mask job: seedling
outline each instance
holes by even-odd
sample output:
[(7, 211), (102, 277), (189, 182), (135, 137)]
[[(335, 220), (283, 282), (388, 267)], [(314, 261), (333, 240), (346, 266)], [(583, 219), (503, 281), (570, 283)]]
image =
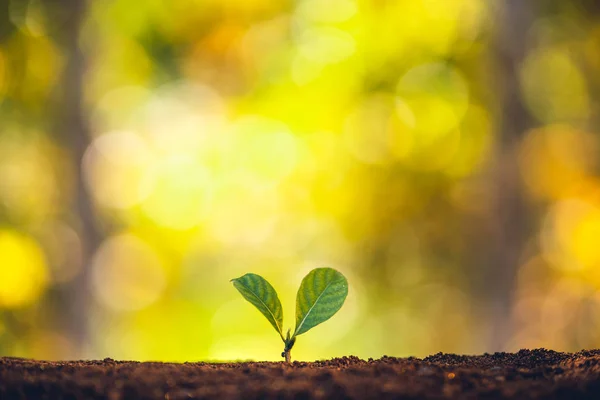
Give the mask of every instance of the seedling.
[(267, 319), (279, 334), (284, 343), (284, 350), (281, 355), (289, 363), (291, 359), (291, 350), (296, 341), (296, 337), (304, 333), (332, 317), (342, 306), (348, 294), (348, 284), (346, 278), (339, 272), (330, 268), (317, 268), (308, 273), (303, 279), (297, 294), (296, 303), (296, 326), (294, 332), (291, 336), (289, 328), (285, 337), (283, 333), (283, 310), (276, 291), (265, 279), (256, 274), (248, 273), (239, 278), (230, 280), (246, 300), (253, 304)]

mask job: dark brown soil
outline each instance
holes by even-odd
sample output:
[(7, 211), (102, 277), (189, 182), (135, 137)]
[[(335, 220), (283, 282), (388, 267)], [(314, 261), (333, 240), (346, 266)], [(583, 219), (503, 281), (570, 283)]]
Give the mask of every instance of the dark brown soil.
[(600, 399), (600, 350), (583, 351), (574, 354), (541, 350), (522, 350), (517, 353), (498, 353), (479, 356), (463, 356), (441, 353), (423, 359), (411, 358), (406, 359), (387, 357), (365, 361), (352, 356), (311, 363), (295, 362), (291, 364), (264, 362), (217, 364), (213, 363), (188, 363), (182, 364), (123, 362), (106, 359), (101, 361), (50, 362), (11, 358), (0, 358), (0, 399), (108, 399), (112, 400), (157, 399), (325, 399), (563, 399)]

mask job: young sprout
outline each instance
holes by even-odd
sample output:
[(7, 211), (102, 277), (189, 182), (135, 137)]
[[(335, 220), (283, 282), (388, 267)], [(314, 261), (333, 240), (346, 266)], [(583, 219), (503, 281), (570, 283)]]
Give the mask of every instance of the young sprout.
[(296, 326), (292, 335), (289, 328), (285, 337), (283, 333), (283, 310), (276, 291), (265, 279), (258, 275), (251, 273), (246, 274), (239, 278), (230, 280), (246, 300), (253, 304), (267, 319), (279, 334), (284, 343), (284, 349), (281, 355), (285, 358), (286, 362), (291, 362), (291, 350), (295, 343), (297, 336), (304, 333), (330, 318), (341, 308), (348, 294), (348, 284), (346, 278), (339, 272), (330, 268), (317, 268), (308, 273), (303, 279), (297, 294), (296, 303)]

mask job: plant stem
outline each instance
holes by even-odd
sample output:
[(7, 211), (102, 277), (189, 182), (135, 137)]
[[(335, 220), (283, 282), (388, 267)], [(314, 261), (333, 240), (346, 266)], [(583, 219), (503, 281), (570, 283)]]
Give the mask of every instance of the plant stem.
[(291, 363), (291, 350), (294, 345), (296, 340), (295, 337), (296, 336), (290, 337), (290, 330), (288, 329), (286, 338), (284, 341), (285, 344), (283, 353), (282, 354), (285, 358), (285, 360), (288, 364)]
[(291, 363), (291, 350), (285, 350), (284, 353), (285, 360), (287, 364)]

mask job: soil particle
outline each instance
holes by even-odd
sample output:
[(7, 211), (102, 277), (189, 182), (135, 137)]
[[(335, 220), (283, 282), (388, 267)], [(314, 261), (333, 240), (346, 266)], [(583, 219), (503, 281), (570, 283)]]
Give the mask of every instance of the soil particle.
[(97, 361), (51, 362), (12, 358), (0, 358), (0, 399), (67, 399), (71, 400), (86, 399), (126, 400), (147, 399), (181, 400), (186, 399), (445, 399), (600, 399), (600, 350), (590, 350), (572, 354), (540, 349), (536, 350), (522, 350), (516, 353), (499, 353), (470, 356), (439, 353), (422, 359), (385, 357), (365, 361), (353, 356), (313, 362), (295, 362), (290, 365), (270, 362), (208, 363), (203, 362), (182, 364), (125, 362), (108, 359)]

